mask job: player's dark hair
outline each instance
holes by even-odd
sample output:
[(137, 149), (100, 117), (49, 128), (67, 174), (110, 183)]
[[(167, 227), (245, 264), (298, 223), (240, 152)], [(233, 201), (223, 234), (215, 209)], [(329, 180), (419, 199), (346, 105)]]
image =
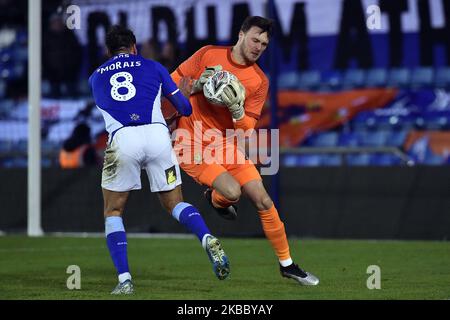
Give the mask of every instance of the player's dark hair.
[(111, 55), (115, 55), (119, 51), (125, 49), (130, 49), (136, 42), (136, 38), (133, 32), (127, 28), (123, 26), (119, 25), (115, 25), (111, 27), (106, 36), (106, 45)]
[(258, 16), (248, 16), (244, 21), (241, 27), (241, 31), (246, 32), (252, 27), (254, 26), (258, 27), (262, 29), (262, 33), (266, 32), (269, 37), (272, 35), (273, 29), (273, 20)]

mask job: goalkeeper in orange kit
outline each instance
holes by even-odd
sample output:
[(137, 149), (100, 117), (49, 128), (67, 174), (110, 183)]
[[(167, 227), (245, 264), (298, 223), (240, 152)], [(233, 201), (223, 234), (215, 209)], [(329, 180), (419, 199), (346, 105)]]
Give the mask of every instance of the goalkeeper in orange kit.
[[(188, 89), (193, 110), (192, 116), (180, 118), (176, 132), (175, 147), (181, 168), (199, 183), (208, 186), (205, 196), (216, 211), (225, 219), (234, 219), (237, 215), (236, 205), (242, 194), (246, 195), (257, 209), (265, 235), (270, 242), (278, 258), (282, 276), (294, 279), (304, 285), (316, 285), (320, 282), (317, 277), (303, 270), (292, 261), (284, 225), (275, 207), (262, 182), (261, 176), (253, 163), (237, 148), (235, 143), (228, 140), (225, 136), (226, 129), (242, 129), (246, 131), (254, 128), (260, 116), (262, 108), (267, 96), (269, 84), (267, 78), (256, 62), (267, 47), (272, 30), (272, 21), (258, 16), (253, 16), (246, 19), (242, 25), (237, 43), (233, 47), (219, 46), (206, 46), (202, 48), (181, 64), (171, 75), (175, 82)], [(218, 91), (224, 107), (220, 108), (210, 103), (203, 93), (203, 88), (208, 79), (219, 70), (227, 70), (238, 78)], [(204, 135), (212, 130), (222, 132), (222, 138), (215, 142), (215, 155), (223, 155), (232, 150), (234, 162), (209, 161), (203, 159), (207, 145), (203, 143), (199, 148), (196, 135), (200, 133)], [(188, 87), (186, 79), (192, 79)]]

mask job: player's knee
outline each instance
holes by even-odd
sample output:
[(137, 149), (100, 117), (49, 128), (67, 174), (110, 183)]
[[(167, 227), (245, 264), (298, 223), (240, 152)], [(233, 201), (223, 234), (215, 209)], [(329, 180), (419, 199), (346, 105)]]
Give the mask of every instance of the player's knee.
[(222, 190), (219, 191), (226, 199), (230, 201), (235, 202), (239, 200), (241, 195), (241, 189), (239, 184), (237, 182), (236, 184), (232, 184), (228, 185)]
[(255, 206), (256, 206), (258, 210), (263, 211), (268, 210), (273, 206), (273, 202), (271, 198), (266, 194), (259, 196), (258, 198), (255, 202)]

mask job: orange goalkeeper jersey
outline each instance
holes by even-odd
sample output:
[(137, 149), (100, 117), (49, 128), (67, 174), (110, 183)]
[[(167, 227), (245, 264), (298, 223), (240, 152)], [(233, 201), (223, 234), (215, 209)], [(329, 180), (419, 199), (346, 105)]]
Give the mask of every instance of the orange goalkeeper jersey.
[[(201, 48), (179, 66), (171, 75), (175, 83), (179, 84), (182, 77), (190, 77), (197, 80), (206, 68), (221, 64), (223, 69), (232, 73), (239, 79), (246, 90), (246, 97), (244, 106), (245, 114), (258, 120), (268, 92), (268, 79), (257, 64), (247, 65), (241, 65), (236, 63), (232, 58), (231, 47), (209, 45)], [(194, 121), (201, 121), (203, 132), (208, 129), (218, 129), (224, 133), (226, 129), (234, 129), (231, 115), (227, 108), (213, 105), (207, 101), (202, 92), (190, 95), (190, 99), (193, 109), (191, 117), (182, 117), (177, 128), (182, 128), (192, 131), (194, 127)]]

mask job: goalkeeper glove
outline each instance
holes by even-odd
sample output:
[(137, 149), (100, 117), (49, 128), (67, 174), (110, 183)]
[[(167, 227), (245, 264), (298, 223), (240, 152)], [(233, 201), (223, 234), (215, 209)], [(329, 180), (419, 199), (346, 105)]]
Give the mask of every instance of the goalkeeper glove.
[(199, 79), (194, 81), (192, 89), (191, 94), (194, 94), (203, 90), (203, 85), (205, 84), (209, 77), (210, 77), (215, 73), (218, 71), (222, 70), (222, 66), (220, 65), (215, 65), (217, 66), (206, 67), (204, 72), (201, 75)]
[(224, 87), (222, 92), (220, 96), (223, 103), (229, 110), (234, 120), (239, 120), (243, 118), (245, 114), (244, 108), (245, 94), (245, 89), (239, 80), (232, 80), (228, 85)]

